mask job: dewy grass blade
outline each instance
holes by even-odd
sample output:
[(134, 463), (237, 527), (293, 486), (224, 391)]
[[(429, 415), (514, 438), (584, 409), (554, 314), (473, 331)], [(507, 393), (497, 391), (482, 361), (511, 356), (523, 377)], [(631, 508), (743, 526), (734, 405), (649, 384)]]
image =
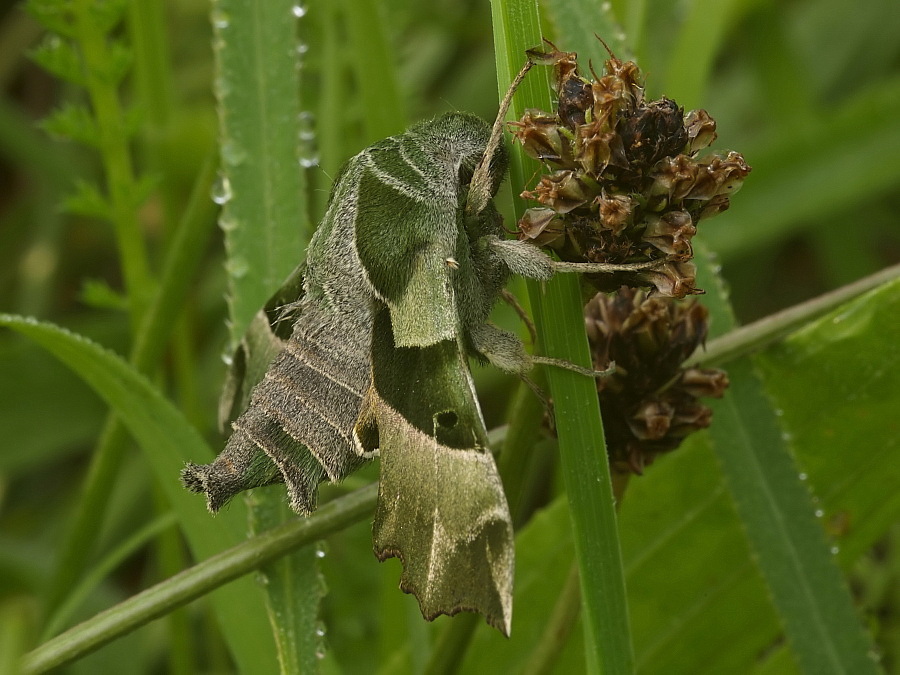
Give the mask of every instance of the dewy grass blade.
[(805, 673), (877, 673), (875, 664), (868, 655), (869, 648), (847, 588), (827, 546), (822, 526), (815, 516), (808, 489), (800, 479), (797, 467), (777, 423), (776, 414), (751, 363), (745, 358), (729, 367), (732, 384), (724, 399), (713, 404), (715, 420), (710, 432), (740, 516), (757, 555), (759, 566), (768, 584), (798, 662)]
[(299, 262), (304, 248), (300, 233), (309, 233), (304, 202), (304, 174), (299, 161), (299, 119), (301, 111), (297, 74), (300, 55), (297, 48), (295, 0), (280, 0), (250, 3), (237, 0), (214, 0), (212, 11), (216, 65), (216, 91), (220, 120), (221, 181), (213, 198), (223, 206), (220, 223), (225, 231), (229, 285), (231, 348), (242, 338), (252, 318)]
[[(253, 316), (300, 261), (306, 242), (302, 239), (310, 233), (305, 170), (313, 160), (301, 146), (302, 108), (298, 76), (303, 52), (297, 37), (297, 21), (306, 21), (306, 8), (293, 0), (256, 3), (216, 0), (213, 11), (219, 84), (217, 94), (220, 110), (222, 176), (228, 188), (219, 195), (224, 200), (221, 224), (225, 228), (228, 259), (226, 265), (230, 279), (230, 317), (232, 346), (240, 339)], [(291, 554), (261, 570), (269, 611), (282, 673), (296, 673), (314, 668), (320, 641), (314, 631), (321, 593), (315, 551), (311, 548)], [(253, 531), (267, 529), (288, 516), (283, 508), (283, 494), (263, 491), (248, 501)]]
[[(575, 534), (577, 556), (581, 574), (582, 600), (584, 608), (588, 666), (608, 674), (633, 672), (633, 656), (614, 504), (595, 384), (591, 380), (560, 369), (549, 369), (548, 374), (556, 412), (561, 457)], [(577, 278), (561, 275), (547, 284), (530, 284), (529, 290), (536, 321), (546, 355), (584, 365), (590, 364)], [(502, 94), (524, 61), (525, 50), (542, 44), (537, 4), (532, 0), (496, 0), (492, 4), (499, 85)], [(513, 102), (512, 111), (517, 118), (527, 106), (550, 110), (549, 91), (546, 71), (538, 68), (532, 70)], [(513, 151), (511, 175), (514, 193), (524, 184), (521, 153)]]
[[(846, 586), (825, 542), (824, 531), (814, 515), (815, 509), (778, 422), (778, 413), (764, 391), (763, 383), (749, 360), (744, 358), (729, 366), (730, 387), (723, 399), (709, 402), (715, 414), (710, 434), (728, 486), (795, 655), (805, 673), (875, 673), (876, 669)], [(715, 275), (707, 259), (697, 258), (702, 274), (711, 280), (705, 287), (715, 302), (723, 306), (727, 303), (722, 285), (712, 282)], [(728, 311), (719, 311), (716, 318), (725, 323), (735, 323)]]

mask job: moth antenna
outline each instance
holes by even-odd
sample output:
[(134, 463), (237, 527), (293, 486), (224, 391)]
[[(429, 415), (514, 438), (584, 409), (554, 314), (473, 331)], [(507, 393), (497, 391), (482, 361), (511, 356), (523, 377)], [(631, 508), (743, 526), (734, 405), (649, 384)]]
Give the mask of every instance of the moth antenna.
[(501, 141), (505, 118), (515, 92), (534, 63), (529, 58), (513, 80), (502, 101), (484, 154), (473, 175), (470, 185), (470, 192), (467, 201), (466, 211), (470, 216), (474, 216), (481, 212), (490, 200), (491, 196), (490, 163)]

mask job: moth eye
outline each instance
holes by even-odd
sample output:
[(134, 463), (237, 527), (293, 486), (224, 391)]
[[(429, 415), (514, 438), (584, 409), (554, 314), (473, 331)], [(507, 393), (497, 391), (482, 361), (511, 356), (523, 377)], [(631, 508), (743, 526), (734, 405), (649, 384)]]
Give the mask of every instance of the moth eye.
[(455, 427), (458, 421), (458, 417), (456, 413), (452, 411), (446, 411), (438, 413), (434, 417), (435, 421), (438, 426), (448, 429)]

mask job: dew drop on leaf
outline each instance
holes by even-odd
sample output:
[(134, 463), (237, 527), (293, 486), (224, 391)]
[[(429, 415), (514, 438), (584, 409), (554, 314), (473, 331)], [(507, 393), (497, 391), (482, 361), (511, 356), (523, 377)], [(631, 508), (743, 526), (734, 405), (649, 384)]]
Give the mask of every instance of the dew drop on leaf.
[(217, 29), (224, 29), (228, 27), (230, 23), (230, 18), (228, 14), (219, 8), (214, 8), (211, 13), (211, 19), (213, 26)]
[(210, 196), (215, 204), (223, 205), (230, 201), (233, 196), (229, 178), (224, 174), (220, 173), (217, 180), (212, 187)]

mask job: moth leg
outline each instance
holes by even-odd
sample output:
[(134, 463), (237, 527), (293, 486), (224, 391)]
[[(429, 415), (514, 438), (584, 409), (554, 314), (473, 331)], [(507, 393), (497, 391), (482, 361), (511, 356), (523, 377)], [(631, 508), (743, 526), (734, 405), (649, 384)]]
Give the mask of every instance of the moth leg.
[(554, 272), (586, 273), (588, 274), (597, 273), (632, 272), (658, 267), (670, 261), (670, 258), (666, 257), (661, 259), (638, 263), (612, 264), (606, 263), (572, 262), (555, 261), (551, 259)]
[(533, 363), (543, 365), (551, 366), (571, 371), (591, 378), (598, 379), (610, 376), (616, 371), (616, 366), (613, 361), (605, 370), (595, 370), (591, 368), (586, 368), (563, 359), (559, 359), (551, 357), (547, 357), (532, 355), (531, 359)]
[(501, 290), (501, 299), (509, 305), (510, 305), (526, 326), (529, 333), (532, 344), (536, 343), (537, 339), (536, 329), (534, 323), (518, 301), (514, 294), (505, 289)]
[(555, 427), (555, 420), (553, 406), (552, 402), (534, 380), (525, 374), (519, 373), (519, 377), (535, 396), (539, 401), (549, 421), (551, 429)]
[(504, 371), (524, 376), (533, 366), (532, 357), (525, 351), (524, 346), (518, 337), (489, 323), (484, 323), (469, 330), (468, 334), (472, 346), (478, 354), (486, 358), (494, 366)]
[(528, 278), (542, 280), (549, 280), (555, 272), (554, 265), (557, 263), (535, 246), (526, 242), (512, 239), (501, 239), (495, 236), (485, 236), (486, 243), (512, 273)]

